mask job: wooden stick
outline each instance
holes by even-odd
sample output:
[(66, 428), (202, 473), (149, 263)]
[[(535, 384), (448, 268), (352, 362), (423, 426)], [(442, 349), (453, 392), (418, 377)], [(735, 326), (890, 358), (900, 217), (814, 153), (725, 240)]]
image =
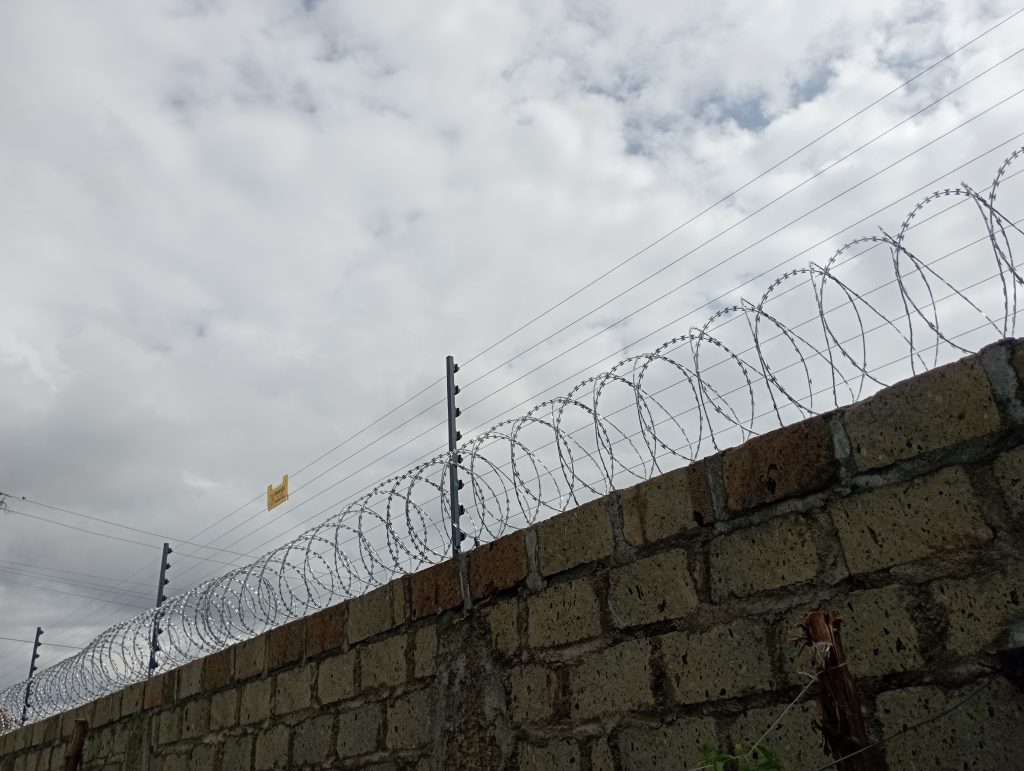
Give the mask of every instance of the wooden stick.
[(67, 753), (65, 756), (64, 771), (79, 771), (81, 764), (85, 738), (88, 727), (88, 721), (76, 718)]
[(811, 650), (812, 659), (821, 687), (817, 702), (819, 727), (823, 734), (825, 748), (838, 762), (835, 767), (841, 771), (875, 771), (878, 767), (873, 752), (866, 751), (847, 757), (869, 745), (855, 681), (849, 669), (840, 633), (842, 619), (838, 612), (819, 610), (806, 613), (801, 625), (804, 631), (806, 644)]

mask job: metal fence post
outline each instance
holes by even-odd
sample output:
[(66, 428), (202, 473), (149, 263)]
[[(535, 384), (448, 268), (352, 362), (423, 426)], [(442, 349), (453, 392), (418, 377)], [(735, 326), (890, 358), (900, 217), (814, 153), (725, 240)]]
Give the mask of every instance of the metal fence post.
[(41, 627), (37, 627), (35, 635), (30, 666), (30, 670), (26, 684), (22, 715), (22, 725), (26, 724), (30, 701), (31, 689), (33, 676), (37, 668), (36, 661), (39, 657), (38, 651), (40, 646), (40, 641), (43, 631)]
[(166, 572), (170, 567), (170, 563), (166, 560), (173, 551), (166, 541), (163, 545), (156, 601), (157, 612), (154, 617), (150, 645), (150, 656), (147, 677), (157, 668), (156, 653), (161, 650), (159, 643), (159, 637), (163, 630), (160, 626), (161, 613), (159, 609), (165, 600), (164, 587), (170, 582), (166, 577)]
[(460, 526), (460, 519), (465, 509), (459, 502), (459, 491), (463, 486), (463, 482), (458, 477), (458, 465), (462, 460), (461, 455), (457, 454), (457, 443), (461, 436), (456, 427), (456, 420), (462, 412), (455, 404), (455, 397), (460, 391), (459, 387), (455, 385), (454, 378), (459, 368), (450, 354), (446, 359), (447, 404), (448, 420), (448, 447), (450, 455), (449, 470), (449, 487), (450, 495), (452, 551), (453, 556), (457, 556), (461, 550), (461, 542), (466, 537)]

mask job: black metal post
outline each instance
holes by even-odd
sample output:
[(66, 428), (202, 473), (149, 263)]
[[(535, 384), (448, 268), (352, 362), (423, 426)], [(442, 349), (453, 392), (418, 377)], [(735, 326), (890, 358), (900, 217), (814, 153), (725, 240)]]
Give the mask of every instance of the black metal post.
[(459, 387), (455, 385), (454, 378), (459, 369), (452, 356), (446, 356), (446, 365), (448, 428), (448, 447), (451, 454), (451, 461), (449, 465), (449, 477), (451, 516), (452, 553), (455, 557), (461, 551), (461, 542), (465, 537), (460, 526), (460, 517), (464, 512), (464, 508), (459, 502), (459, 490), (464, 486), (458, 477), (458, 465), (462, 459), (457, 453), (457, 443), (461, 436), (456, 427), (456, 419), (462, 412), (455, 406), (455, 397), (459, 392)]
[(161, 650), (159, 643), (159, 636), (163, 630), (160, 626), (161, 613), (159, 609), (166, 598), (163, 588), (170, 582), (166, 577), (166, 572), (170, 567), (170, 563), (166, 560), (173, 551), (167, 542), (163, 546), (156, 601), (157, 612), (154, 618), (151, 638), (149, 668), (149, 675), (157, 668), (156, 653)]
[(22, 716), (22, 724), (24, 725), (27, 720), (27, 716), (30, 705), (30, 696), (33, 676), (37, 668), (36, 661), (39, 657), (38, 651), (40, 646), (40, 641), (43, 631), (41, 627), (37, 627), (35, 635), (29, 673), (25, 693)]

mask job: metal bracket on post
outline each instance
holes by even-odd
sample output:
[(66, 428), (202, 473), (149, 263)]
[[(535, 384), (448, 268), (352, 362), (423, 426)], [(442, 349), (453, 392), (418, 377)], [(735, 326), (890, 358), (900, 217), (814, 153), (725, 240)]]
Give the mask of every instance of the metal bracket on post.
[(170, 567), (170, 563), (166, 560), (173, 551), (167, 542), (163, 546), (156, 601), (157, 612), (154, 617), (150, 646), (150, 656), (147, 677), (157, 668), (156, 653), (160, 651), (159, 637), (163, 630), (160, 626), (160, 621), (162, 614), (159, 610), (166, 598), (163, 588), (170, 582), (166, 577), (166, 572)]
[(461, 456), (457, 454), (457, 444), (461, 436), (456, 427), (456, 420), (462, 412), (455, 406), (455, 397), (459, 392), (459, 387), (455, 385), (454, 378), (459, 369), (452, 356), (446, 356), (446, 365), (447, 399), (448, 422), (448, 446), (450, 455), (449, 472), (451, 519), (452, 555), (457, 556), (461, 550), (461, 542), (466, 537), (460, 526), (460, 517), (464, 512), (464, 508), (459, 502), (459, 491), (463, 486), (463, 482), (458, 477), (458, 464), (462, 462)]
[(26, 724), (30, 701), (32, 679), (37, 668), (36, 661), (39, 657), (38, 651), (40, 646), (40, 641), (43, 631), (41, 627), (37, 627), (35, 635), (28, 679), (26, 684), (22, 715), (22, 725)]

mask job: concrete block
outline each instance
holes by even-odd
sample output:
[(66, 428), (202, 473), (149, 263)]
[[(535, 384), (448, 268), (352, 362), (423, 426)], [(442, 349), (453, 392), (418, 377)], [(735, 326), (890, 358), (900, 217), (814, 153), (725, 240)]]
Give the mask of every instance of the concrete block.
[(519, 649), (518, 618), (518, 611), (519, 603), (517, 599), (511, 599), (494, 605), (486, 609), (485, 616), (490, 632), (491, 642), (497, 652), (509, 657)]
[(883, 675), (920, 669), (925, 665), (916, 628), (911, 614), (912, 598), (908, 591), (898, 585), (853, 593), (833, 603), (843, 617), (842, 636), (852, 671), (857, 675)]
[(811, 529), (801, 515), (775, 518), (761, 524), (735, 531), (715, 538), (709, 544), (710, 582), (712, 600), (717, 603), (812, 580), (818, 574), (819, 560)]
[(527, 603), (528, 617), (528, 644), (533, 648), (559, 645), (597, 636), (601, 631), (599, 605), (590, 578), (580, 578), (566, 583), (550, 586), (544, 591), (529, 598)]
[(1024, 569), (1019, 560), (1004, 571), (965, 579), (953, 579), (937, 581), (931, 585), (932, 595), (945, 612), (948, 623), (946, 645), (949, 650), (961, 656), (970, 656), (982, 654), (993, 649), (1009, 623), (1024, 618)]
[(696, 527), (714, 522), (714, 508), (707, 476), (707, 463), (700, 461), (679, 469), (672, 470), (620, 492), (619, 496), (623, 520), (623, 534), (626, 542), (634, 546), (640, 546), (661, 541)]
[[(166, 754), (159, 757), (156, 764), (159, 771), (190, 771), (190, 756), (188, 752), (179, 752)], [(85, 747), (88, 748), (88, 742)]]
[(425, 745), (430, 741), (431, 729), (431, 697), (428, 688), (397, 697), (388, 708), (386, 745), (390, 749), (410, 749)]
[(187, 703), (184, 708), (182, 724), (182, 738), (194, 738), (203, 736), (209, 731), (210, 703), (207, 698), (200, 698)]
[(275, 691), (273, 709), (274, 715), (282, 715), (309, 708), (312, 703), (312, 686), (316, 673), (316, 664), (308, 664), (280, 672), (275, 678)]
[[(1019, 768), (1024, 752), (1024, 695), (1002, 678), (993, 678), (985, 689), (943, 717), (889, 739), (884, 746), (889, 769), (927, 768), (932, 769), (1004, 769)], [(876, 698), (876, 719), (880, 722), (883, 735), (889, 735), (944, 712), (970, 696), (975, 685), (948, 691), (933, 687), (917, 687), (883, 693)]]
[(614, 501), (610, 495), (555, 516), (536, 525), (540, 570), (543, 576), (549, 576), (580, 565), (604, 559), (611, 555), (614, 547), (609, 510)]
[(712, 718), (692, 717), (679, 719), (655, 726), (628, 726), (618, 730), (617, 741), (623, 769), (650, 771), (674, 771), (702, 766), (701, 746), (706, 745), (718, 748), (715, 722)]
[(457, 563), (453, 559), (424, 569), (408, 577), (412, 602), (412, 618), (418, 619), (461, 606), (463, 601), (460, 587)]
[(692, 579), (688, 571), (686, 554), (681, 550), (674, 550), (641, 560), (610, 572), (609, 577), (608, 602), (612, 621), (616, 627), (623, 628), (669, 619), (680, 618), (695, 609), (699, 603)]
[(178, 686), (177, 699), (185, 699), (200, 693), (202, 689), (202, 678), (203, 660), (200, 659), (184, 665), (178, 671)]
[(591, 771), (615, 771), (615, 761), (610, 747), (607, 738), (602, 736), (595, 740), (591, 746), (590, 753), (590, 765)]
[(218, 748), (216, 745), (198, 744), (193, 747), (190, 760), (190, 766), (189, 771), (221, 771), (222, 767), (217, 761), (217, 752)]
[(250, 771), (253, 767), (253, 737), (249, 735), (229, 736), (224, 739), (223, 760), (223, 768), (239, 771)]
[(121, 717), (127, 717), (133, 715), (142, 710), (145, 683), (141, 682), (129, 686), (122, 692), (121, 707)]
[(414, 637), (414, 678), (432, 677), (435, 672), (435, 662), (437, 646), (437, 640), (436, 627), (432, 624), (416, 630)]
[(304, 654), (306, 630), (306, 618), (300, 618), (270, 630), (266, 633), (267, 645), (267, 665), (268, 671), (273, 671), (298, 662), (302, 659)]
[(262, 675), (266, 672), (267, 642), (266, 635), (261, 635), (233, 646), (234, 650), (234, 676), (236, 680), (243, 680)]
[(406, 662), (407, 634), (399, 634), (378, 642), (362, 646), (359, 651), (362, 690), (397, 686), (405, 683), (407, 671)]
[(172, 708), (174, 707), (163, 710), (156, 716), (157, 726), (157, 744), (162, 745), (179, 741), (181, 738), (181, 728), (183, 711), (182, 708)]
[(928, 557), (943, 552), (960, 550), (989, 540), (994, 535), (983, 518), (967, 475), (960, 467), (951, 467), (911, 482), (863, 492), (829, 505), (851, 573), (866, 573)]
[(271, 693), (272, 683), (268, 678), (243, 685), (240, 694), (239, 717), (240, 724), (244, 725), (261, 722), (269, 718), (271, 713)]
[(702, 632), (676, 632), (661, 637), (662, 660), (673, 701), (685, 704), (693, 704), (766, 691), (771, 688), (771, 670), (764, 626), (759, 622), (743, 620), (715, 627)]
[[(733, 723), (729, 733), (733, 743), (740, 743), (748, 747), (764, 737), (761, 744), (779, 759), (781, 767), (785, 769), (813, 769), (825, 764), (832, 758), (823, 751), (821, 733), (815, 726), (816, 708), (813, 702), (804, 701), (794, 706), (782, 717), (788, 703), (781, 703), (774, 706), (750, 709), (743, 714)], [(764, 734), (778, 720), (778, 724), (766, 735)]]
[(580, 747), (574, 739), (563, 739), (552, 741), (542, 746), (520, 743), (518, 749), (518, 771), (551, 771), (555, 769), (577, 769), (581, 767), (582, 757)]
[(340, 759), (347, 759), (375, 751), (380, 745), (380, 737), (383, 720), (382, 704), (372, 702), (339, 714), (338, 720), (337, 749)]
[(344, 602), (324, 609), (312, 615), (307, 618), (307, 638), (306, 642), (307, 656), (315, 656), (342, 648), (346, 639), (346, 628), (349, 604)]
[(234, 651), (232, 647), (213, 654), (203, 659), (203, 690), (208, 692), (222, 688), (231, 683), (234, 663), (233, 659)]
[[(1009, 508), (1009, 512), (1017, 518), (1024, 516), (1024, 447), (1018, 447), (1000, 455), (993, 464), (994, 473)], [(1017, 349), (1024, 352), (1024, 347)]]
[(356, 692), (355, 681), (355, 664), (357, 655), (355, 651), (335, 655), (320, 662), (318, 672), (318, 687), (317, 691), (320, 703), (324, 705), (354, 697)]
[(510, 669), (505, 676), (508, 698), (509, 713), (514, 724), (519, 725), (530, 723), (543, 723), (554, 715), (559, 695), (559, 680), (557, 672), (545, 666), (531, 664)]
[(336, 746), (336, 739), (333, 715), (328, 714), (312, 718), (301, 723), (294, 730), (292, 740), (292, 766), (302, 766), (311, 765), (322, 766), (334, 751)]
[[(917, 630), (911, 611), (914, 600), (906, 588), (894, 585), (877, 589), (861, 591), (829, 600), (824, 606), (840, 613), (842, 620), (841, 632), (851, 671), (855, 677), (886, 675), (917, 670), (925, 666)], [(799, 626), (810, 607), (795, 609), (782, 618), (776, 629), (786, 661), (784, 674), (788, 684), (805, 685), (813, 669), (810, 652), (803, 642), (803, 634)]]
[(268, 771), (272, 769), (283, 769), (288, 767), (289, 757), (289, 728), (285, 725), (275, 725), (262, 731), (257, 734), (255, 746), (255, 771)]
[(215, 693), (210, 699), (210, 730), (218, 731), (236, 726), (238, 722), (238, 711), (239, 689), (232, 689)]
[[(166, 673), (152, 677), (146, 681), (143, 699), (143, 708), (147, 710), (167, 704), (171, 704), (175, 699), (177, 671), (173, 670)], [(92, 723), (93, 718), (91, 708), (88, 715), (81, 717)]]
[(753, 438), (724, 454), (723, 473), (728, 508), (735, 512), (744, 511), (755, 506), (817, 491), (829, 486), (837, 477), (838, 465), (835, 459), (830, 429), (824, 418), (814, 417), (799, 423), (787, 426)]
[(655, 704), (651, 688), (651, 648), (649, 640), (641, 639), (621, 643), (584, 657), (570, 672), (569, 680), (570, 692), (570, 709), (574, 720), (586, 719), (606, 713), (648, 708)]
[(468, 555), (470, 592), (473, 600), (478, 600), (518, 586), (526, 580), (527, 570), (525, 531), (517, 531), (472, 550)]
[[(96, 700), (93, 718), (92, 727), (100, 727), (111, 723), (120, 719), (120, 691), (100, 698)], [(36, 722), (33, 726), (33, 744), (41, 744), (43, 737), (41, 731), (43, 724)]]
[(843, 420), (851, 442), (852, 458), (857, 468), (863, 470), (878, 468), (967, 440), (988, 435), (1000, 427), (999, 411), (992, 396), (989, 383), (978, 358), (972, 357), (924, 373), (882, 390), (869, 399), (844, 410)]
[(348, 636), (350, 643), (356, 643), (394, 628), (397, 624), (394, 592), (396, 581), (349, 600)]

